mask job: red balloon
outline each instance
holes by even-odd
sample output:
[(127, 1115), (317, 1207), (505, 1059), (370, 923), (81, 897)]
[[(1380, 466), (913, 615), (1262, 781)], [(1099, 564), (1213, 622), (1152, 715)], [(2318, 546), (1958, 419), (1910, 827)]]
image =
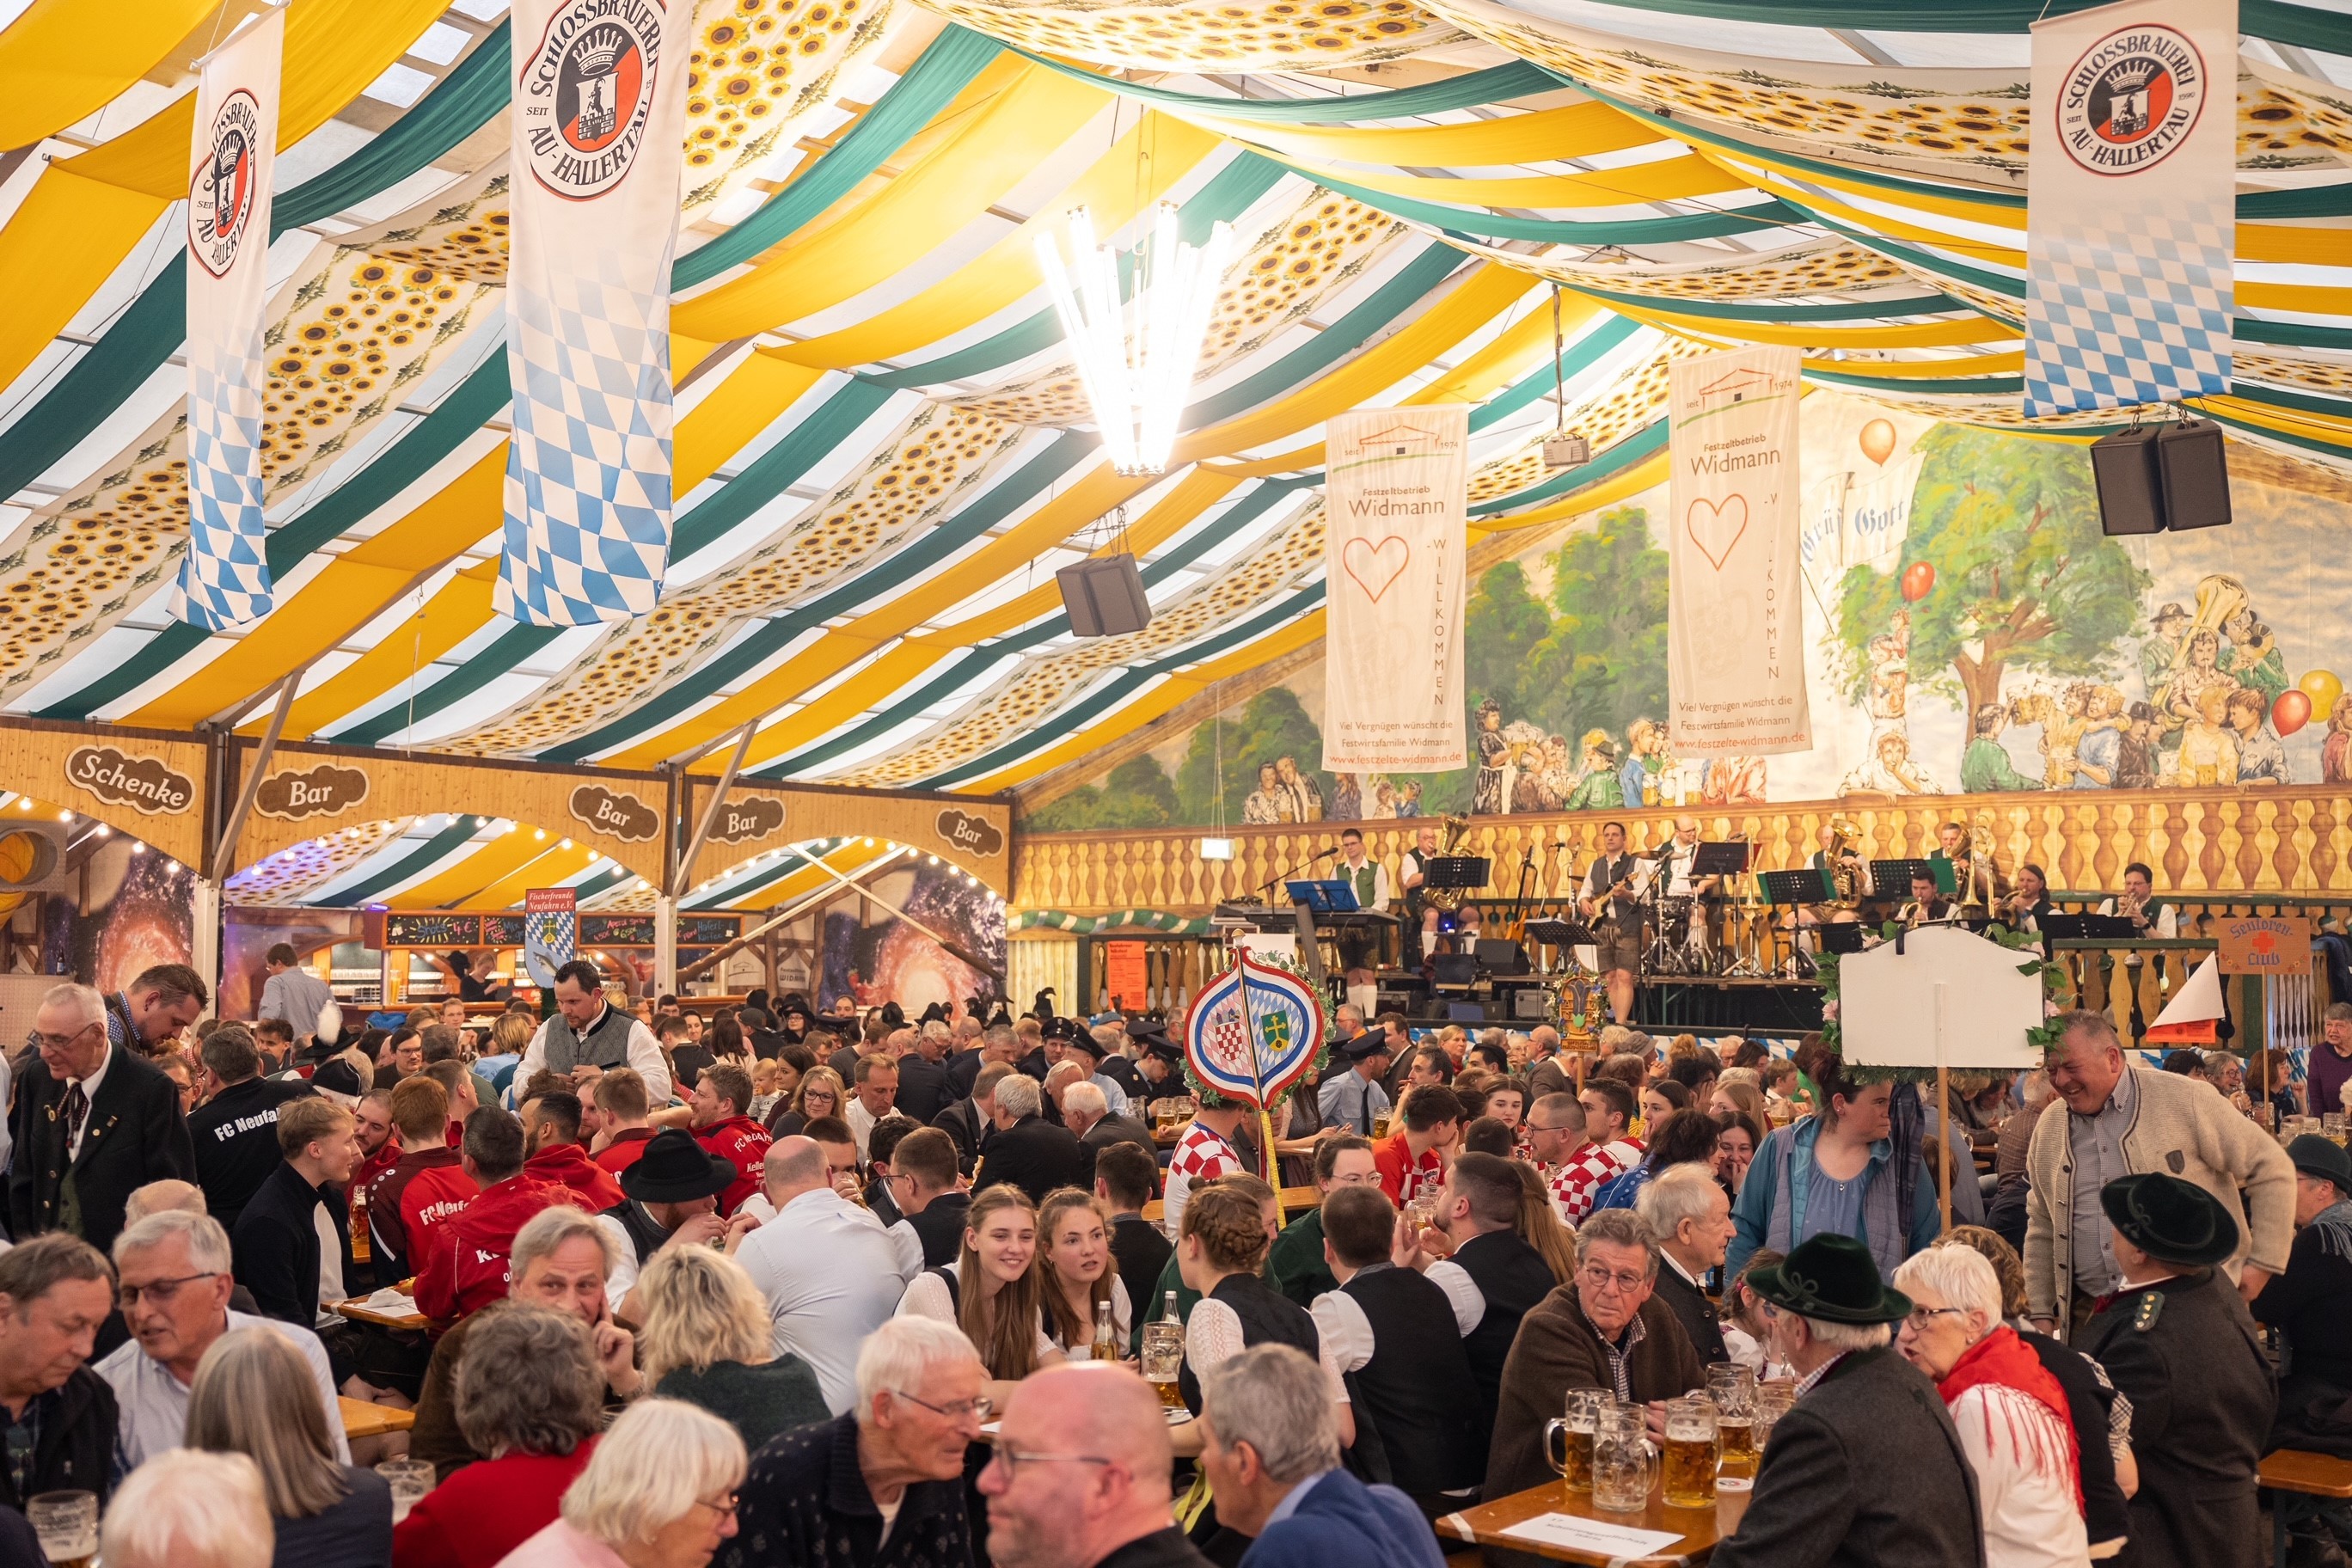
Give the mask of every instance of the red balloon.
[(1924, 598), (1933, 588), (1937, 576), (1932, 563), (1921, 561), (1915, 563), (1904, 572), (1899, 590), (1906, 601), (1915, 603)]
[(2291, 688), (2280, 693), (2271, 711), (2275, 732), (2282, 737), (2292, 735), (2306, 725), (2313, 714), (2313, 703), (2309, 694), (2297, 688)]

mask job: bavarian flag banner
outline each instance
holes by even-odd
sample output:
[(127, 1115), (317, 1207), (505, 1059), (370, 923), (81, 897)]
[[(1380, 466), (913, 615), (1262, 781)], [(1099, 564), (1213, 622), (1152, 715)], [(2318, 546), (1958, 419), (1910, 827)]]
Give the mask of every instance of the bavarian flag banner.
[(171, 601), (174, 617), (210, 631), (247, 625), (271, 609), (272, 584), (266, 558), (262, 450), (264, 417), (264, 310), (271, 227), (271, 190), (278, 112), (284, 11), (271, 7), (203, 62), (195, 103), (186, 208), (188, 549)]
[(1242, 952), (1234, 967), (1207, 982), (1195, 995), (1183, 1022), (1183, 1046), (1193, 1072), (1204, 1084), (1230, 1100), (1262, 1108), (1269, 1107), (1311, 1067), (1324, 1042), (1320, 1004), (1311, 985), (1289, 971), (1254, 960)]
[(2164, 402), (2227, 391), (2231, 378), (2238, 54), (2237, 0), (2126, 0), (2041, 22), (2032, 28), (2024, 413), (2030, 416)]
[(580, 626), (644, 616), (656, 607), (671, 533), (673, 416), (668, 333), (669, 277), (677, 228), (691, 0), (518, 0), (513, 11), (512, 218), (508, 300), (513, 426), (505, 484), (504, 543), (495, 604), (501, 614), (532, 625)]

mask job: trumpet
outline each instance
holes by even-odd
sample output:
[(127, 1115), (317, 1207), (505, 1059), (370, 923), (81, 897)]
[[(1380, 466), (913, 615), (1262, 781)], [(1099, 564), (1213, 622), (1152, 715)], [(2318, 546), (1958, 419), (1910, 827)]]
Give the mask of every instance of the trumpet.
[(2146, 900), (2136, 898), (2126, 890), (2117, 895), (2116, 904), (2118, 915), (2132, 921), (2136, 926), (2144, 923), (2144, 912), (2147, 903)]

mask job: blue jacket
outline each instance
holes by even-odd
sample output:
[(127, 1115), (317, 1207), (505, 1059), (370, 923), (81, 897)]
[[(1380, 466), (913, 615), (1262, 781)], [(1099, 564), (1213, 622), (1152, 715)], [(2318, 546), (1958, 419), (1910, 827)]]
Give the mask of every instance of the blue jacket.
[(1240, 1568), (1330, 1568), (1341, 1563), (1351, 1568), (1443, 1568), (1444, 1558), (1432, 1528), (1419, 1508), (1402, 1491), (1385, 1485), (1367, 1486), (1342, 1469), (1328, 1472), (1311, 1486), (1290, 1516), (1267, 1527), (1243, 1556)]
[[(1822, 1130), (1822, 1118), (1816, 1116), (1770, 1132), (1757, 1152), (1733, 1209), (1736, 1234), (1728, 1247), (1723, 1279), (1734, 1280), (1755, 1251), (1768, 1246), (1785, 1252), (1795, 1239), (1802, 1238), (1814, 1144)], [(1892, 1141), (1883, 1139), (1873, 1145), (1865, 1172), (1859, 1239), (1870, 1247), (1884, 1277), (1891, 1280), (1895, 1267), (1907, 1256), (1931, 1244), (1941, 1230), (1937, 1190), (1923, 1167), (1917, 1174), (1908, 1223), (1896, 1222)], [(1875, 1211), (1884, 1220), (1877, 1234), (1872, 1234), (1868, 1217)], [(1783, 1191), (1790, 1207), (1785, 1214), (1777, 1209)]]

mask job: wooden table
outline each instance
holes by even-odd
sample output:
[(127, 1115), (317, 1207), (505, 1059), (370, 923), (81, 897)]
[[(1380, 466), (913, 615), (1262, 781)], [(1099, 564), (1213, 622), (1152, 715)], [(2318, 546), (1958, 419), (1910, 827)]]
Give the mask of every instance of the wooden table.
[[(1706, 1562), (1717, 1542), (1736, 1531), (1751, 1494), (1748, 1491), (1722, 1492), (1712, 1510), (1668, 1508), (1654, 1486), (1648, 1505), (1639, 1514), (1596, 1510), (1590, 1493), (1573, 1493), (1557, 1481), (1438, 1519), (1435, 1527), (1441, 1538), (1522, 1552), (1553, 1560), (1605, 1568), (1622, 1562), (1632, 1568), (1693, 1568)], [(1642, 1530), (1681, 1532), (1683, 1540), (1658, 1555), (1628, 1560), (1576, 1552), (1504, 1534), (1508, 1528), (1552, 1511)]]
[(2262, 1458), (2258, 1471), (2260, 1485), (2279, 1494), (2273, 1499), (2274, 1568), (2285, 1568), (2290, 1530), (2301, 1518), (2315, 1510), (2315, 1505), (2299, 1499), (2352, 1500), (2352, 1462), (2330, 1456), (2293, 1449), (2278, 1449)]
[(362, 1299), (335, 1303), (334, 1309), (339, 1314), (350, 1320), (395, 1330), (422, 1332), (429, 1329), (430, 1320), (421, 1313), (403, 1315), (389, 1314), (367, 1308)]
[(415, 1412), (339, 1396), (341, 1415), (347, 1438), (356, 1439), (381, 1436), (390, 1432), (407, 1430), (415, 1426)]

